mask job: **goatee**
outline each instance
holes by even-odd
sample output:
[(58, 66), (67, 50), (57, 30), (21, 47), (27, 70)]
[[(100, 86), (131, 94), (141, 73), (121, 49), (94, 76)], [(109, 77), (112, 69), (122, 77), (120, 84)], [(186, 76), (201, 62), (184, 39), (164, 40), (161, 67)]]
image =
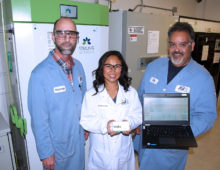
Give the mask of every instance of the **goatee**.
[[(55, 43), (56, 47), (60, 52), (61, 54), (66, 55), (72, 55), (72, 54), (74, 51), (76, 47), (77, 46), (70, 43), (66, 42), (64, 43), (63, 43), (59, 45)], [(67, 49), (62, 48), (62, 45), (71, 45), (71, 48)]]

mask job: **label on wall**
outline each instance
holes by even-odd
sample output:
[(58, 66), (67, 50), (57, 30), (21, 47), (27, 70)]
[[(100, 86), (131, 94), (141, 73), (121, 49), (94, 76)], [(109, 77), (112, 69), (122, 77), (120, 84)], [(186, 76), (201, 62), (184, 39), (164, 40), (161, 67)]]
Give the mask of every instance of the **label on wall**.
[(160, 31), (148, 31), (148, 35), (147, 46), (147, 54), (158, 53), (159, 49), (159, 35)]
[(129, 26), (128, 29), (128, 34), (142, 34), (143, 36), (144, 32), (144, 26)]
[(131, 34), (129, 37), (129, 38), (131, 42), (136, 42), (137, 40), (137, 35), (135, 34)]

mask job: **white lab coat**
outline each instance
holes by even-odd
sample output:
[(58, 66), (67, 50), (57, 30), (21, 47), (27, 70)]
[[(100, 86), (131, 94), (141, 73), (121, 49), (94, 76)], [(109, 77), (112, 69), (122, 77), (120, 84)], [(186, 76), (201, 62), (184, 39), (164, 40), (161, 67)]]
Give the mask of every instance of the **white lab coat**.
[(116, 103), (111, 99), (103, 85), (99, 89), (99, 94), (93, 95), (95, 92), (94, 88), (88, 91), (87, 92), (84, 98), (82, 106), (81, 118), (80, 123), (84, 129), (90, 131), (90, 146), (88, 164), (88, 170), (135, 170), (135, 165), (134, 152), (131, 135), (128, 136), (121, 134), (116, 135), (111, 137), (107, 132), (107, 122), (110, 120), (120, 121), (127, 120), (129, 122), (131, 129), (134, 129), (142, 123), (142, 108), (136, 91), (133, 87), (129, 87), (129, 89), (126, 93), (122, 87), (119, 83), (119, 88), (117, 96)]

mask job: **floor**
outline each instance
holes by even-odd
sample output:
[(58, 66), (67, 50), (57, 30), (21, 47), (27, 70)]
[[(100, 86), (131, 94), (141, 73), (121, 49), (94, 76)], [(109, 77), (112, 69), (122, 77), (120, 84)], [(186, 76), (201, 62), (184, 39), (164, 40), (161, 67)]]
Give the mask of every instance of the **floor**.
[[(212, 129), (205, 134), (200, 136), (196, 139), (197, 141), (198, 147), (196, 148), (190, 149), (189, 152), (188, 158), (185, 170), (220, 170), (220, 117), (219, 119), (220, 111), (220, 97), (219, 95), (217, 110), (218, 116), (216, 121)], [(136, 169), (138, 170), (137, 157), (136, 155)]]
[(187, 164), (185, 169), (188, 170), (208, 170), (206, 169), (213, 170), (220, 170), (220, 117), (219, 119), (220, 111), (220, 98), (219, 96), (218, 105), (218, 116), (216, 121), (212, 129), (205, 134), (200, 136), (197, 138), (198, 148), (192, 149), (190, 149), (188, 157)]

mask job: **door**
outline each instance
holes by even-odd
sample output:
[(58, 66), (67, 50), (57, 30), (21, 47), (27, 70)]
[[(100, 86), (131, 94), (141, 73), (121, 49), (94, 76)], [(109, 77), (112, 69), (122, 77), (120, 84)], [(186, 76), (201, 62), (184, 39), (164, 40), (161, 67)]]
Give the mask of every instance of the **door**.
[[(22, 110), (22, 104), (20, 98), (21, 98), (20, 93), (20, 87), (18, 81), (18, 70), (16, 58), (16, 53), (15, 38), (13, 28), (11, 28), (7, 30), (6, 42), (7, 44), (7, 57), (9, 65), (9, 69), (11, 86), (12, 91), (11, 92), (12, 97), (10, 101), (10, 105), (14, 105), (17, 111), (18, 116), (23, 118), (24, 116)], [(27, 145), (26, 138), (22, 135), (21, 135), (19, 130), (16, 126), (16, 125), (12, 123), (12, 121), (10, 121), (10, 123), (12, 139), (13, 146), (15, 154), (15, 158), (17, 169), (21, 170), (25, 170), (29, 169), (28, 158), (27, 160), (28, 154), (26, 151), (26, 147)], [(13, 118), (11, 117), (10, 116), (10, 120)]]
[(220, 46), (220, 34), (214, 33), (210, 33), (196, 32), (195, 35), (195, 47), (193, 53), (192, 51), (192, 56), (194, 60), (195, 60), (200, 64), (204, 66), (210, 73), (213, 77), (215, 83), (216, 89), (216, 93), (218, 96), (219, 90), (219, 68), (220, 70), (219, 62)]

